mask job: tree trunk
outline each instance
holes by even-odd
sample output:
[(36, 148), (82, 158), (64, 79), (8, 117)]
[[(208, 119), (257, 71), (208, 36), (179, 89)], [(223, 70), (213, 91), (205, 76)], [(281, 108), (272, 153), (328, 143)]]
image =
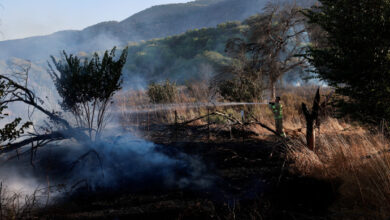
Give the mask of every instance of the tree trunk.
[(319, 107), (320, 100), (320, 96), (319, 89), (318, 89), (315, 97), (313, 102), (313, 106), (311, 111), (310, 113), (305, 103), (302, 103), (302, 111), (305, 117), (306, 123), (306, 136), (307, 146), (310, 150), (314, 151), (315, 149), (315, 132), (314, 128), (315, 122), (318, 122), (318, 117), (319, 111), (320, 105)]
[(306, 118), (307, 125), (306, 138), (307, 142), (307, 146), (310, 150), (314, 151), (315, 147), (315, 136), (314, 123), (313, 118), (309, 117), (311, 118)]

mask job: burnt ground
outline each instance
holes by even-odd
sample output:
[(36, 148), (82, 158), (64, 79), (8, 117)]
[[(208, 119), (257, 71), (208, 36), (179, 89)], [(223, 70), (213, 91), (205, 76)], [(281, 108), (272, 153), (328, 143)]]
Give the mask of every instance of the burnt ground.
[[(207, 168), (208, 173), (215, 177), (212, 186), (201, 189), (192, 188), (180, 189), (176, 188), (166, 189), (151, 188), (138, 191), (134, 191), (125, 187), (116, 190), (88, 192), (80, 192), (38, 214), (41, 219), (283, 219), (328, 219), (332, 216), (328, 209), (337, 196), (337, 190), (332, 183), (309, 178), (297, 176), (289, 172), (289, 161), (285, 160), (283, 152), (283, 144), (276, 141), (267, 141), (256, 138), (251, 138), (251, 133), (244, 134), (235, 132), (237, 137), (226, 141), (226, 132), (219, 132), (220, 137), (215, 137), (211, 139), (205, 138), (208, 134), (208, 128), (192, 128), (184, 132), (175, 130), (169, 134), (165, 133), (165, 138), (154, 133), (149, 138), (160, 144), (159, 150), (172, 156), (180, 151), (200, 158)], [(196, 139), (192, 135), (194, 130), (197, 134)], [(186, 137), (187, 141), (177, 137)], [(203, 130), (204, 136), (199, 138)]]

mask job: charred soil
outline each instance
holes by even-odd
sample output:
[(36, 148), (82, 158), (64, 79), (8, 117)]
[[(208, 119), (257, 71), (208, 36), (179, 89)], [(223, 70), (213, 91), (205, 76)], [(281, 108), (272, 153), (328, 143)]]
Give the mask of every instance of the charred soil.
[[(206, 187), (166, 188), (158, 187), (159, 183), (152, 184), (147, 189), (135, 190), (126, 185), (114, 190), (96, 190), (92, 192), (84, 189), (60, 202), (40, 212), (39, 217), (43, 219), (331, 219), (331, 213), (327, 210), (336, 198), (338, 185), (337, 181), (326, 181), (305, 177), (298, 176), (289, 171), (289, 161), (285, 160), (284, 143), (277, 141), (268, 141), (250, 137), (240, 138), (223, 141), (215, 141), (202, 138), (189, 141), (178, 140), (171, 142), (173, 133), (165, 138), (152, 138), (159, 146), (158, 150), (173, 157), (177, 154), (183, 153), (200, 158), (213, 180), (211, 184)], [(199, 131), (203, 129), (188, 128)], [(179, 132), (179, 136), (185, 135)], [(188, 136), (187, 140), (192, 138)]]

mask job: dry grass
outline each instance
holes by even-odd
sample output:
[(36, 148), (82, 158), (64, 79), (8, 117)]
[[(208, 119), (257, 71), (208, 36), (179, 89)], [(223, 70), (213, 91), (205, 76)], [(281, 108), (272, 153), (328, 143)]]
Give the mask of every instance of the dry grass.
[(335, 219), (387, 219), (390, 215), (390, 167), (389, 140), (378, 132), (374, 134), (358, 126), (352, 127), (335, 119), (331, 119), (324, 124), (321, 135), (317, 135), (317, 144), (315, 152), (308, 150), (305, 146), (304, 136), (302, 135), (295, 139), (290, 146), (288, 153), (289, 158), (294, 162), (292, 168), (294, 172), (301, 175), (310, 176), (326, 180), (332, 180), (342, 185), (337, 189), (340, 196), (332, 208), (332, 212), (336, 213)]
[(39, 203), (41, 193), (38, 189), (31, 193), (32, 194), (27, 194), (23, 192), (16, 192), (7, 190), (1, 182), (0, 187), (0, 219), (31, 219), (35, 216), (36, 212), (40, 206), (40, 201)]
[[(175, 110), (180, 122), (193, 119), (204, 115), (208, 113), (207, 108), (200, 105), (196, 106), (196, 103), (208, 103), (210, 99), (216, 100), (219, 102), (225, 102), (218, 96), (212, 97), (214, 93), (210, 91), (211, 89), (200, 83), (194, 83), (188, 85), (179, 87), (175, 102), (175, 108), (167, 109), (162, 105), (151, 105), (148, 97), (145, 91), (129, 91), (120, 93), (114, 98), (119, 111), (121, 112), (123, 125), (141, 125), (149, 119), (153, 123), (159, 124), (174, 123), (175, 119)], [(287, 87), (280, 91), (281, 97), (284, 104), (285, 126), (288, 130), (295, 130), (303, 127), (303, 120), (300, 109), (302, 102), (307, 103), (311, 103), (317, 87)], [(253, 106), (219, 107), (211, 107), (210, 111), (218, 110), (229, 114), (236, 118), (241, 118), (240, 111), (243, 110), (249, 112), (262, 122), (272, 125), (274, 122), (273, 116), (267, 105), (257, 105)], [(188, 108), (187, 104), (195, 104), (195, 107)], [(150, 110), (149, 114), (145, 114), (144, 110)], [(199, 121), (197, 123), (204, 124), (206, 121)], [(139, 111), (139, 113), (134, 113), (134, 111)], [(328, 91), (324, 91), (325, 95)], [(264, 103), (266, 100), (262, 100)], [(330, 89), (321, 89), (328, 90)]]
[[(331, 208), (335, 219), (385, 219), (390, 217), (390, 141), (379, 132), (373, 132), (350, 122), (329, 118), (323, 121), (320, 131), (317, 128), (317, 143), (315, 152), (308, 150), (305, 145), (305, 122), (301, 110), (301, 104), (306, 102), (310, 107), (317, 87), (287, 87), (280, 91), (281, 97), (284, 104), (284, 126), (287, 134), (292, 140), (287, 153), (288, 157), (293, 163), (291, 170), (299, 175), (314, 177), (320, 179), (333, 181), (340, 196)], [(118, 100), (121, 100), (120, 105), (124, 112), (148, 103), (147, 98), (142, 92), (122, 94)], [(272, 127), (274, 123), (272, 114), (266, 105), (244, 107), (260, 121)], [(192, 103), (208, 101), (203, 97), (207, 94), (197, 94), (196, 89), (192, 89), (189, 93), (186, 89), (181, 89), (176, 103)], [(207, 113), (207, 109), (200, 107), (196, 108), (181, 108), (175, 109), (181, 122), (198, 117)], [(173, 109), (154, 114), (162, 123), (172, 123), (175, 117)], [(243, 107), (227, 107), (218, 109), (240, 119), (240, 111)], [(259, 134), (264, 134), (262, 138), (270, 137), (271, 133), (259, 127), (253, 125), (252, 129)], [(323, 96), (329, 94), (330, 89), (321, 88)], [(206, 123), (200, 121), (197, 123)]]

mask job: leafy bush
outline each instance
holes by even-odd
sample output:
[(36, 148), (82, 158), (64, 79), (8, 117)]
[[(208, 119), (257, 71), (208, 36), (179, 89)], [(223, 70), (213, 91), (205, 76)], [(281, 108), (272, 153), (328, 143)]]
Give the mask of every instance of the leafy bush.
[(219, 84), (219, 91), (222, 96), (226, 99), (230, 101), (241, 102), (251, 102), (255, 100), (261, 100), (262, 95), (264, 90), (264, 88), (261, 83), (254, 81), (249, 78), (246, 78), (242, 77), (224, 81)]
[(265, 77), (262, 71), (258, 71), (251, 66), (251, 60), (246, 56), (246, 52), (241, 50), (233, 55), (228, 65), (222, 67), (220, 70), (221, 73), (215, 77), (217, 84), (219, 92), (226, 100), (240, 102), (250, 102), (261, 99), (263, 92), (266, 88), (265, 82)]
[(147, 91), (147, 94), (150, 100), (150, 102), (154, 104), (171, 103), (175, 102), (178, 90), (175, 82), (170, 82), (168, 79), (164, 82), (159, 84), (153, 83), (150, 84)]

